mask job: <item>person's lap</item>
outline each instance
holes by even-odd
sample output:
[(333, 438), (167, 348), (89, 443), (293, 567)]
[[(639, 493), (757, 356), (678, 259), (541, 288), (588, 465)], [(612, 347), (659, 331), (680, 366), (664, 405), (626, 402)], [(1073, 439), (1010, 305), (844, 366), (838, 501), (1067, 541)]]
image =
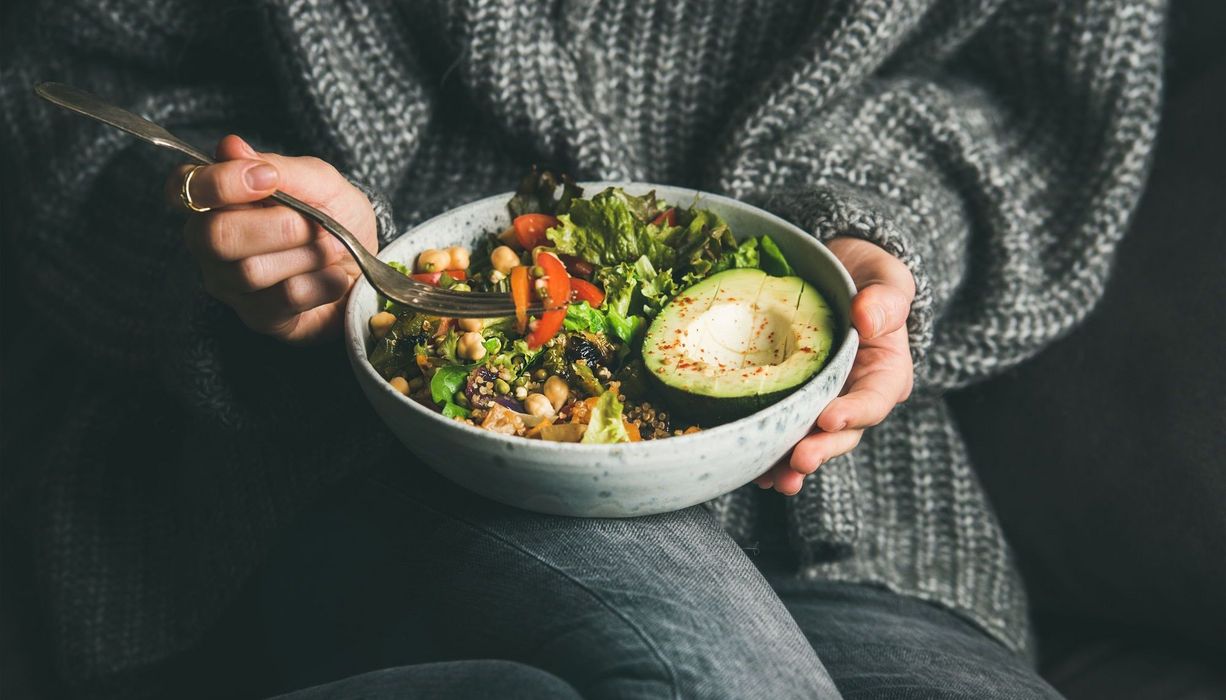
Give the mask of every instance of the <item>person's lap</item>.
[(309, 686), (378, 668), (452, 659), (506, 659), (542, 669), (568, 682), (586, 698), (664, 698), (837, 697), (837, 692), (802, 633), (753, 564), (702, 508), (634, 519), (604, 520), (541, 516), (473, 497), (431, 475), (417, 474), (410, 480), (374, 483), (336, 498), (297, 528), (273, 556), (260, 582), (270, 646), (282, 660), (281, 684), (287, 689)]
[(281, 662), (280, 683), (288, 691), (382, 668), (461, 659), (505, 659), (553, 674), (587, 698), (780, 698), (875, 697), (1057, 697), (1019, 658), (950, 613), (927, 604), (849, 584), (819, 584), (806, 593), (788, 592), (782, 602), (753, 564), (702, 508), (627, 520), (572, 519), (528, 513), (471, 496), (431, 474), (415, 473), (389, 481), (366, 482), (331, 498), (288, 536), (261, 576), (267, 645)]
[(924, 602), (870, 586), (827, 582), (783, 582), (769, 576), (843, 695), (846, 699), (901, 700), (1031, 700), (1059, 698), (1060, 694), (1038, 675), (1026, 659), (1012, 652), (954, 613)]

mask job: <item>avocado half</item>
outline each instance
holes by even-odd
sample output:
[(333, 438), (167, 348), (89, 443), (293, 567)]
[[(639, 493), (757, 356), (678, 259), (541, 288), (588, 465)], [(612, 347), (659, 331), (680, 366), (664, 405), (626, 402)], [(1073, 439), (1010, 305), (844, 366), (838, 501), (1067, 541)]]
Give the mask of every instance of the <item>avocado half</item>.
[(830, 352), (836, 321), (828, 304), (814, 287), (798, 277), (773, 277), (758, 269), (735, 269), (718, 273), (681, 292), (655, 317), (643, 340), (643, 356), (646, 368), (672, 408), (698, 421), (724, 421), (743, 417), (779, 400), (805, 383), (822, 368)]

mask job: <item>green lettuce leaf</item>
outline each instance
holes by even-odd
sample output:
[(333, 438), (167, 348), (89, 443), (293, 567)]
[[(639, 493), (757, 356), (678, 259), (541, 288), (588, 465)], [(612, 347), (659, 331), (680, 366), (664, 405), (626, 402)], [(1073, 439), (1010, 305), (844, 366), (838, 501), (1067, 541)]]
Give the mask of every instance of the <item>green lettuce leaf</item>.
[[(538, 355), (542, 352), (542, 348), (532, 349), (528, 347), (526, 340), (522, 339), (508, 340), (505, 336), (495, 335), (487, 339), (484, 343), (492, 359), (487, 358), (487, 362), (498, 367), (506, 367), (516, 374), (521, 372), (536, 359)], [(498, 340), (502, 346), (496, 351), (490, 351), (490, 342), (494, 340)]]
[(760, 264), (760, 258), (758, 240), (753, 238), (748, 238), (731, 250), (725, 250), (713, 268), (712, 273), (735, 268), (758, 268)]
[(447, 360), (453, 363), (459, 363), (456, 352), (458, 344), (459, 334), (455, 329), (450, 329), (439, 344), (436, 352), (438, 356)]
[[(517, 191), (508, 204), (508, 208), (512, 218), (529, 213), (540, 213), (554, 215), (566, 213), (569, 209), (572, 201), (582, 196), (583, 189), (575, 184), (568, 175), (563, 174), (560, 178), (555, 177), (551, 171), (540, 171), (535, 165), (520, 182)], [(562, 189), (558, 192), (559, 184)]]
[(764, 235), (760, 238), (761, 258), (761, 269), (770, 275), (783, 277), (795, 275), (795, 271), (787, 261), (782, 252), (769, 236)]
[(450, 401), (454, 395), (464, 384), (470, 372), (475, 366), (455, 365), (445, 365), (437, 369), (430, 383), (431, 395), (433, 401), (437, 404), (444, 404)]
[(616, 392), (606, 390), (600, 397), (593, 408), (589, 420), (588, 426), (581, 440), (582, 443), (597, 444), (629, 442), (630, 438), (625, 428), (622, 418), (623, 404), (618, 400)]
[(657, 272), (645, 255), (638, 259), (634, 265), (634, 269), (639, 281), (639, 294), (644, 298), (643, 311), (648, 318), (654, 317), (680, 290), (673, 278), (672, 270), (664, 269)]
[(459, 417), (466, 418), (470, 417), (470, 411), (467, 409), (449, 400), (444, 405), (441, 411), (442, 415), (451, 418)]
[(600, 334), (605, 332), (607, 325), (605, 316), (598, 310), (592, 308), (588, 302), (584, 301), (577, 304), (568, 305), (566, 316), (564, 320), (564, 328), (569, 331), (587, 331)]
[(635, 342), (646, 324), (646, 318), (635, 315), (624, 316), (615, 309), (609, 309), (606, 315), (609, 331), (619, 340), (627, 346)]
[(637, 274), (632, 264), (622, 263), (615, 266), (602, 268), (595, 274), (605, 292), (605, 299), (603, 305), (607, 312), (615, 312), (624, 317), (629, 315), (634, 295), (638, 285)]
[(624, 263), (598, 270), (596, 276), (604, 288), (606, 296), (605, 301), (606, 314), (615, 312), (624, 319), (632, 315), (643, 314), (648, 318), (652, 317), (677, 294), (680, 288), (674, 280), (672, 269), (657, 269), (646, 256), (641, 256), (633, 263)]
[(569, 213), (559, 216), (560, 225), (549, 230), (547, 234), (560, 252), (582, 258), (596, 265), (609, 266), (631, 262), (645, 255), (657, 268), (670, 268), (676, 259), (676, 251), (667, 241), (672, 235), (673, 227), (651, 225), (641, 217), (659, 207), (652, 193), (643, 197), (632, 197), (619, 188), (609, 188), (591, 198), (571, 201)]

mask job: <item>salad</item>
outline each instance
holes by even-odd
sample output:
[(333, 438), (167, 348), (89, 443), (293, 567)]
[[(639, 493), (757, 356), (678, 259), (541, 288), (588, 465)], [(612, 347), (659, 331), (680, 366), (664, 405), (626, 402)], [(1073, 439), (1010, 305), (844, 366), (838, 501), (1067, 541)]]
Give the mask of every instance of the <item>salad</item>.
[[(660, 201), (653, 191), (638, 197), (612, 187), (588, 196), (569, 178), (532, 170), (507, 205), (514, 224), (502, 232), (489, 234), (474, 250), (457, 247), (421, 251), (411, 267), (392, 264), (419, 281), (457, 291), (505, 292), (512, 296), (518, 313), (503, 318), (457, 319), (434, 317), (384, 299), (369, 321), (372, 337), (369, 361), (394, 389), (450, 418), (491, 431), (549, 441), (593, 443), (634, 442), (685, 434), (748, 414), (789, 394), (819, 371), (829, 355), (835, 324), (831, 309), (816, 289), (798, 276), (770, 236), (737, 238), (717, 213), (696, 206)], [(546, 311), (531, 318), (526, 310), (538, 298)]]

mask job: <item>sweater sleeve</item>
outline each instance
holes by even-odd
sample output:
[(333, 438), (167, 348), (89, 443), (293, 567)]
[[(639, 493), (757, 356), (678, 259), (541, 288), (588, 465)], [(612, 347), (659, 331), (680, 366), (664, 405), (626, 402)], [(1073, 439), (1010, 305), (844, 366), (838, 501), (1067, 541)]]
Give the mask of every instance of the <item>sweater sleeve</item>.
[[(178, 0), (162, 3), (118, 2), (114, 12), (97, 11), (95, 3), (69, 0), (23, 18), (30, 26), (29, 36), (7, 48), (11, 61), (0, 74), (0, 121), (6, 169), (20, 175), (0, 194), (10, 219), (5, 231), (5, 269), (19, 280), (23, 303), (49, 337), (70, 345), (93, 363), (139, 370), (166, 359), (166, 344), (183, 328), (183, 315), (218, 313), (201, 307), (219, 304), (194, 290), (199, 288), (195, 267), (181, 242), (184, 213), (169, 210), (163, 202), (162, 180), (184, 158), (45, 103), (32, 93), (37, 81), (52, 80), (73, 84), (166, 126), (171, 132), (204, 149), (227, 133), (238, 132), (262, 149), (293, 153), (299, 148), (283, 96), (273, 89), (279, 67), (270, 61), (261, 35), (265, 24), (255, 6), (228, 0), (215, 4)], [(373, 203), (383, 243), (394, 237), (396, 228), (387, 200), (378, 189), (377, 177), (348, 154), (327, 154)]]
[[(769, 146), (751, 147), (757, 158), (743, 158), (724, 175), (728, 190), (760, 201), (824, 240), (849, 235), (872, 240), (902, 260), (913, 272), (918, 286), (909, 325), (919, 387), (942, 390), (974, 382), (1026, 359), (1085, 317), (1102, 293), (1113, 251), (1140, 194), (1157, 124), (1161, 78), (1161, 3), (1101, 2), (1034, 3), (1018, 0), (1001, 8), (980, 26), (968, 31), (968, 22), (949, 22), (965, 35), (913, 32), (917, 39), (881, 61), (869, 78), (823, 104), (767, 103), (749, 136), (776, 133)], [(790, 92), (820, 103), (827, 84), (789, 85)]]
[(30, 33), (8, 49), (11, 61), (0, 74), (0, 128), (4, 129), (5, 168), (21, 174), (3, 194), (12, 221), (5, 232), (6, 268), (20, 279), (23, 301), (49, 338), (69, 344), (90, 362), (133, 369), (147, 367), (156, 354), (164, 324), (173, 314), (166, 307), (168, 286), (176, 286), (181, 275), (195, 278), (181, 242), (182, 215), (163, 204), (162, 182), (173, 166), (186, 159), (45, 103), (33, 94), (33, 84), (47, 79), (76, 85), (159, 123), (186, 140), (206, 149), (231, 129), (259, 138), (274, 111), (269, 94), (258, 86), (264, 69), (249, 35), (253, 17), (227, 1), (215, 8), (176, 0), (165, 4), (119, 2), (109, 11), (98, 10), (94, 3), (72, 1), (50, 4), (25, 19)]

